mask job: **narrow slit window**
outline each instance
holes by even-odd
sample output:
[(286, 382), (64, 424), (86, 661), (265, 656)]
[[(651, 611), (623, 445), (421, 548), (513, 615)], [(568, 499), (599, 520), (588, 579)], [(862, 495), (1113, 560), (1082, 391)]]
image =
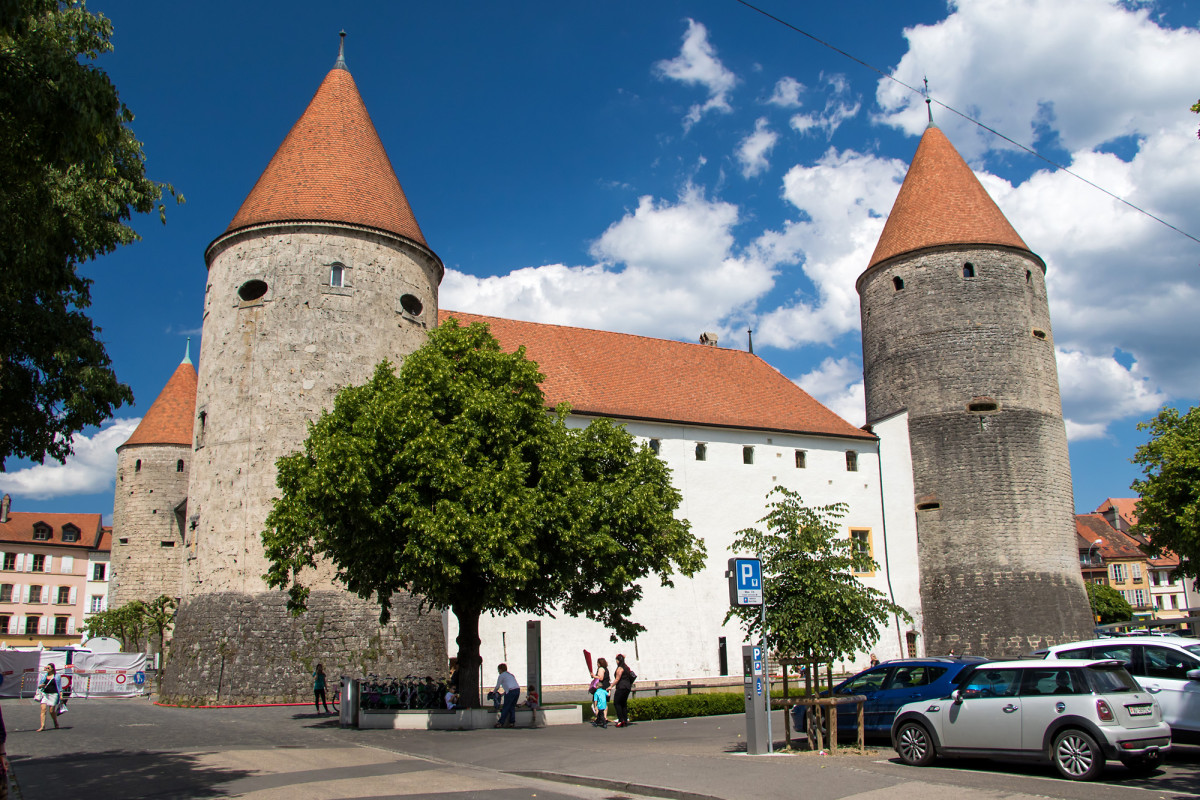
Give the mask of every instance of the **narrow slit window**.
[(858, 472), (858, 455), (856, 451), (848, 450), (845, 455), (846, 461), (846, 470), (849, 472)]
[(135, 473), (140, 472), (142, 467), (142, 461), (139, 459), (135, 461)]
[(652, 451), (655, 455), (660, 455), (661, 445), (661, 441), (656, 438), (652, 438), (649, 442), (649, 446)]
[(905, 288), (904, 280), (900, 276), (895, 276), (892, 280), (894, 290), (899, 291)]
[(344, 286), (344, 265), (339, 262), (336, 262), (331, 265), (330, 278), (330, 286), (332, 287), (339, 288)]
[(754, 446), (743, 446), (743, 463), (749, 465), (754, 463)]
[(706, 461), (707, 455), (707, 448), (706, 443), (701, 442), (696, 444), (695, 449), (695, 460), (700, 461)]
[(177, 460), (176, 469), (177, 473), (182, 473), (184, 470), (184, 461), (181, 459)]
[(795, 467), (798, 469), (802, 469), (806, 468), (806, 451), (802, 450), (795, 450)]

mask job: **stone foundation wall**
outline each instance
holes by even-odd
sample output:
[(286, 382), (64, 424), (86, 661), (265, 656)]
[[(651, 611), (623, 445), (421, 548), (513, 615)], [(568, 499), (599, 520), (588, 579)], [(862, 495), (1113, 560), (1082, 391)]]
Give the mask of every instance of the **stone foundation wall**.
[(312, 700), (313, 673), (317, 663), (323, 663), (331, 688), (342, 674), (361, 678), (365, 674), (439, 676), (447, 674), (447, 655), (441, 614), (430, 609), (418, 614), (418, 601), (410, 596), (396, 595), (392, 601), (392, 615), (387, 627), (378, 625), (379, 606), (340, 591), (314, 591), (309, 598), (309, 611), (295, 617), (286, 609), (286, 595), (281, 592), (245, 593), (223, 592), (201, 595), (185, 601), (179, 610), (161, 691), (162, 702), (185, 705), (276, 703)]

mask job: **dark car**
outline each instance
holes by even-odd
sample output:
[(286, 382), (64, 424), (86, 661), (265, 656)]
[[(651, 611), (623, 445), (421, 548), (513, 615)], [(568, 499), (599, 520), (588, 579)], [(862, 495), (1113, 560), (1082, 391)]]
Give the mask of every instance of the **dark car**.
[[(936, 657), (890, 660), (847, 679), (834, 687), (834, 695), (863, 695), (867, 697), (864, 707), (864, 723), (867, 736), (888, 737), (897, 710), (904, 704), (921, 700), (948, 696), (954, 688), (953, 681), (964, 668), (984, 662), (983, 657)], [(838, 706), (838, 731), (847, 735), (857, 735), (857, 704), (849, 703)], [(794, 706), (792, 710), (793, 727), (799, 732), (806, 731), (805, 720), (808, 706)]]

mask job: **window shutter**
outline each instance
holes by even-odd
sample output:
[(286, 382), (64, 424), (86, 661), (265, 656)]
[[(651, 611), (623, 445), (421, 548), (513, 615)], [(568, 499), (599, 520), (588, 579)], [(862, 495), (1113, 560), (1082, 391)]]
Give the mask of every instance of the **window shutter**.
[(13, 615), (8, 622), (8, 627), (5, 633), (10, 634), (16, 633), (19, 631), (20, 617), (16, 615)]
[(46, 615), (39, 618), (38, 625), (38, 634), (43, 635), (47, 633), (47, 619)]
[(42, 588), (42, 597), (41, 602), (44, 604), (48, 604), (50, 601), (50, 586), (45, 584)]
[(71, 587), (69, 593), (69, 603), (73, 606), (77, 603), (77, 587)]
[(107, 595), (102, 597), (101, 606), (101, 611), (107, 611)]
[(14, 584), (13, 589), (12, 598), (14, 603), (18, 603), (22, 602), (22, 597), (21, 593), (23, 588), (20, 584)]
[(12, 633), (19, 634), (23, 632), (24, 628), (24, 617), (19, 615), (14, 617), (12, 625), (13, 627)]
[(6, 552), (4, 551), (0, 551), (0, 565), (2, 565)]
[[(65, 574), (73, 574), (74, 568), (73, 569), (74, 556), (63, 556), (61, 570)], [(2, 554), (0, 554), (0, 559), (2, 559)]]
[(24, 563), (25, 555), (22, 553), (17, 553), (16, 558), (15, 571), (24, 571)]
[(73, 616), (68, 618), (67, 625), (67, 634), (75, 634), (75, 619)]
[(26, 554), (26, 560), (25, 558), (27, 572), (32, 572), (34, 565), (34, 554)]
[(49, 573), (53, 572), (52, 565), (53, 567), (53, 556), (47, 554), (45, 561), (45, 572)]

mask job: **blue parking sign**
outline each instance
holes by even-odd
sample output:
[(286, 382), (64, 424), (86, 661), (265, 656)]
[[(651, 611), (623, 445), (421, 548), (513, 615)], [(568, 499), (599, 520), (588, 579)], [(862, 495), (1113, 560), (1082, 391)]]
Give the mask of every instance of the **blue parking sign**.
[(728, 572), (730, 583), (730, 603), (734, 606), (758, 606), (763, 604), (763, 586), (760, 560), (756, 558), (730, 558), (728, 562), (729, 568)]

